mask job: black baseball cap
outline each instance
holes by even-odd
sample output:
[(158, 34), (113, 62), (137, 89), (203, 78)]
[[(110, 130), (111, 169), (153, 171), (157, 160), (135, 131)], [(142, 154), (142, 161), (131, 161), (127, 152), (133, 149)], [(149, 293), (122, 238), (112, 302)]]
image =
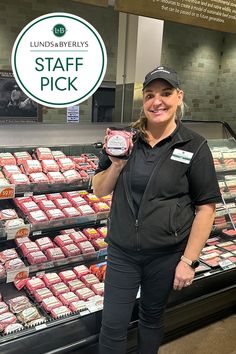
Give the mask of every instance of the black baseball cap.
[(157, 79), (162, 79), (168, 82), (172, 86), (176, 88), (180, 88), (180, 81), (177, 72), (174, 70), (165, 66), (158, 66), (158, 67), (149, 72), (145, 77), (145, 79), (143, 83), (143, 88), (142, 90), (153, 81)]

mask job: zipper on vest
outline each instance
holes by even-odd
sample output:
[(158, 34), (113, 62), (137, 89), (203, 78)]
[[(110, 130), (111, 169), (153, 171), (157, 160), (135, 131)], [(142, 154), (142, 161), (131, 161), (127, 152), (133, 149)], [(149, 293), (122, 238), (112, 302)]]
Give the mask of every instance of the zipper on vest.
[(140, 251), (140, 243), (138, 231), (139, 223), (137, 218), (135, 221), (136, 236), (137, 242), (137, 250)]

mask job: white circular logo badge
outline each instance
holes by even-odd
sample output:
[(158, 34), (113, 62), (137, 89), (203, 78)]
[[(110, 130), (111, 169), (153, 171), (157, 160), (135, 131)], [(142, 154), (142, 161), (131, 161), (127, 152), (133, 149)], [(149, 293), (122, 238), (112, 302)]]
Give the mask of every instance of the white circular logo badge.
[(106, 72), (107, 60), (107, 56), (105, 46), (101, 37), (94, 27), (89, 23), (80, 17), (66, 13), (52, 13), (38, 17), (27, 25), (19, 34), (14, 44), (12, 54), (12, 67), (15, 78), (22, 91), (33, 100), (43, 105), (56, 108), (60, 108), (72, 106), (81, 103), (91, 96), (97, 89), (100, 85)]

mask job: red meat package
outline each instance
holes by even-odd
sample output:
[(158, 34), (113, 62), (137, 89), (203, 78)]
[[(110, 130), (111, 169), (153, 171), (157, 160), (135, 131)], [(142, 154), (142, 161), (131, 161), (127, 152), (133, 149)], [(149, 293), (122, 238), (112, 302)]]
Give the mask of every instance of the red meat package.
[(46, 214), (41, 210), (38, 210), (30, 212), (28, 216), (31, 223), (36, 224), (40, 222), (44, 222), (48, 221), (48, 218)]
[(67, 208), (63, 208), (62, 210), (65, 215), (70, 218), (73, 217), (79, 217), (80, 215), (79, 211), (74, 207), (65, 207)]
[(63, 304), (64, 305), (68, 306), (71, 303), (75, 301), (79, 301), (79, 299), (77, 295), (75, 293), (71, 292), (66, 292), (68, 293), (64, 293), (58, 296), (59, 299)]
[(7, 326), (16, 322), (17, 322), (17, 318), (16, 317), (13, 313), (9, 312), (6, 312), (0, 315), (0, 332), (4, 331), (4, 330)]
[(57, 273), (53, 272), (49, 273), (47, 273), (43, 275), (43, 278), (42, 278), (46, 285), (46, 286), (51, 287), (51, 285), (58, 283), (62, 282), (61, 281), (61, 279)]
[(51, 296), (53, 296), (53, 294), (48, 288), (44, 287), (45, 288), (41, 288), (36, 290), (35, 289), (34, 296), (37, 302), (39, 302), (39, 303), (43, 301), (43, 299), (47, 298)]
[(68, 192), (62, 192), (63, 197), (68, 199), (68, 200), (72, 201), (72, 197), (73, 198), (80, 196), (80, 192), (78, 191), (70, 191)]
[(46, 214), (49, 220), (52, 220), (61, 219), (65, 218), (65, 215), (60, 209), (56, 208), (55, 209), (51, 209), (46, 211)]
[(1, 301), (0, 304), (0, 315), (3, 313), (8, 312), (9, 308), (7, 304), (6, 303)]
[(49, 199), (45, 200), (44, 199), (37, 202), (39, 203), (37, 204), (40, 209), (44, 211), (52, 209), (55, 209), (56, 207), (53, 201), (51, 200), (47, 200)]
[(59, 172), (59, 167), (56, 161), (52, 159), (50, 160), (42, 160), (41, 164), (42, 166), (43, 171), (44, 173), (53, 172)]
[(59, 158), (57, 161), (61, 172), (64, 172), (68, 170), (72, 170), (75, 169), (75, 164), (71, 159), (66, 157), (67, 158)]
[(21, 295), (14, 298), (11, 298), (8, 302), (10, 309), (12, 312), (17, 314), (21, 312), (25, 309), (31, 307), (31, 304), (29, 300), (26, 296)]
[(75, 294), (80, 298), (78, 299), (86, 301), (90, 298), (96, 294), (90, 289), (88, 288), (81, 288), (83, 289), (79, 289), (75, 291)]
[(77, 301), (73, 302), (69, 305), (69, 309), (70, 308), (72, 312), (82, 312), (87, 310), (86, 302), (82, 300)]
[(82, 215), (91, 215), (95, 214), (95, 211), (88, 205), (82, 205), (77, 208), (78, 210), (81, 214)]
[(51, 248), (46, 250), (45, 253), (48, 259), (52, 261), (56, 261), (62, 259), (66, 258), (65, 257), (64, 253), (63, 252), (60, 247), (54, 247), (56, 248)]
[(71, 257), (76, 256), (80, 254), (81, 254), (81, 250), (74, 244), (69, 244), (64, 246), (63, 245), (62, 249), (64, 253), (67, 257)]
[(9, 177), (9, 180), (11, 184), (19, 185), (24, 184), (28, 184), (26, 185), (30, 184), (30, 182), (27, 176), (23, 173), (18, 173), (20, 174), (14, 174)]
[(93, 239), (92, 243), (96, 250), (104, 249), (107, 248), (108, 244), (105, 242), (103, 238), (99, 238), (94, 240)]
[(94, 228), (90, 227), (92, 228), (84, 228), (83, 231), (83, 235), (84, 233), (86, 237), (90, 240), (95, 239), (99, 237), (100, 237), (100, 235), (98, 231)]
[(69, 234), (74, 243), (76, 243), (76, 244), (80, 242), (86, 241), (88, 240), (86, 236), (80, 231), (75, 231), (73, 232), (72, 232)]
[(1, 263), (5, 263), (6, 261), (11, 260), (15, 258), (18, 258), (18, 255), (15, 249), (13, 248), (9, 248), (11, 249), (7, 249), (1, 252), (0, 253), (0, 259)]
[(91, 285), (91, 290), (94, 291), (95, 294), (100, 295), (102, 296), (104, 293), (104, 283), (102, 282), (98, 283), (96, 283)]
[(61, 158), (66, 158), (66, 155), (61, 151), (57, 150), (53, 151), (53, 149), (51, 152), (53, 156), (54, 159), (57, 160)]
[(76, 167), (79, 171), (83, 170), (87, 171), (85, 170), (91, 169), (91, 164), (88, 162), (83, 162), (79, 163), (76, 163)]
[(20, 218), (15, 218), (17, 219), (10, 219), (6, 221), (5, 222), (5, 228), (11, 229), (14, 228), (18, 227), (17, 228), (22, 226), (25, 225), (24, 222), (24, 220)]
[(91, 205), (95, 203), (97, 203), (101, 200), (94, 194), (90, 193), (86, 195), (84, 195), (84, 199), (90, 204), (88, 205)]
[(0, 219), (3, 220), (15, 219), (19, 217), (18, 216), (15, 210), (13, 209), (3, 209), (1, 210), (0, 211)]
[(66, 182), (70, 183), (74, 181), (80, 180), (81, 178), (81, 176), (79, 172), (75, 170), (68, 170), (64, 172), (63, 173), (64, 178), (65, 176)]
[(59, 199), (62, 198), (62, 194), (60, 193), (51, 193), (53, 194), (49, 194), (45, 195), (47, 196), (47, 199), (54, 201), (55, 199)]
[(52, 317), (55, 318), (59, 318), (63, 316), (65, 316), (71, 314), (71, 310), (67, 307), (63, 305), (64, 306), (62, 306), (52, 309), (51, 314)]
[(39, 210), (39, 206), (33, 201), (29, 201), (31, 202), (22, 202), (20, 206), (21, 210), (25, 213), (24, 214), (28, 215), (30, 212)]
[(44, 147), (39, 147), (38, 149), (37, 147), (35, 151), (37, 159), (40, 160), (49, 160), (53, 159), (53, 156), (50, 148)]
[(18, 248), (19, 247), (24, 243), (29, 242), (31, 241), (29, 237), (17, 237), (16, 239), (15, 237), (15, 241)]
[(72, 205), (68, 199), (66, 198), (58, 198), (60, 199), (55, 199), (54, 202), (56, 206), (56, 208), (62, 209), (67, 207), (71, 207)]
[(89, 175), (86, 171), (82, 170), (79, 171), (79, 172), (82, 179), (85, 181), (89, 179)]
[(107, 203), (107, 202), (112, 200), (112, 194), (111, 194), (104, 196), (100, 197), (100, 201)]
[(60, 234), (72, 234), (70, 233), (75, 232), (75, 229), (71, 228), (69, 229), (60, 230)]
[(103, 227), (98, 227), (97, 230), (102, 238), (105, 238), (107, 235), (107, 226), (101, 226)]
[(0, 279), (5, 278), (6, 274), (6, 271), (4, 265), (0, 264)]
[(72, 271), (74, 270), (68, 270), (64, 271), (59, 272), (59, 274), (58, 274), (62, 281), (67, 284), (68, 282), (77, 278), (76, 274)]
[(71, 239), (69, 234), (59, 234), (61, 235), (57, 235), (54, 239), (54, 242), (60, 247), (62, 247), (66, 245), (71, 244), (73, 243), (72, 239)]
[(24, 202), (28, 202), (32, 201), (32, 198), (30, 197), (16, 197), (18, 198), (13, 198), (14, 203), (20, 208), (21, 208), (21, 204)]
[(42, 195), (36, 195), (32, 196), (32, 200), (36, 203), (37, 203), (42, 200), (47, 200), (47, 196), (44, 194), (40, 194)]
[(80, 289), (86, 287), (86, 286), (83, 282), (78, 279), (73, 279), (75, 280), (68, 281), (67, 286), (68, 284), (69, 289), (74, 292), (75, 290)]
[(111, 209), (110, 208), (107, 203), (103, 202), (97, 202), (99, 203), (94, 203), (92, 206), (96, 213), (101, 212), (107, 212)]
[(20, 174), (21, 172), (21, 171), (17, 165), (7, 165), (3, 167), (3, 171), (4, 175), (8, 178), (13, 174)]
[(14, 157), (11, 153), (7, 152), (5, 153), (0, 153), (0, 166), (11, 165), (16, 165), (16, 161)]
[(31, 252), (27, 255), (27, 259), (30, 265), (31, 264), (40, 264), (48, 261), (47, 257), (45, 255), (42, 251), (37, 251), (35, 252)]
[(26, 282), (26, 286), (27, 290), (31, 293), (33, 293), (38, 289), (45, 288), (45, 284), (42, 279), (35, 277), (34, 277), (30, 279)]
[(45, 311), (47, 312), (51, 312), (54, 308), (62, 306), (62, 303), (54, 296), (50, 296), (52, 297), (48, 297), (43, 299), (41, 304)]
[(58, 283), (51, 285), (50, 289), (55, 296), (57, 296), (64, 293), (69, 292), (69, 288), (68, 287), (65, 283), (61, 282), (59, 283)]
[(49, 237), (44, 237), (37, 239), (35, 242), (42, 252), (43, 251), (44, 251), (49, 248), (53, 248), (54, 246), (53, 242), (52, 241)]
[(6, 261), (5, 266), (6, 271), (11, 271), (25, 267), (24, 263), (23, 262), (20, 258), (16, 258)]
[(95, 251), (94, 247), (93, 246), (90, 241), (83, 241), (85, 242), (78, 243), (78, 247), (79, 247), (82, 253), (94, 253)]
[(65, 183), (66, 181), (66, 180), (62, 173), (60, 172), (48, 172), (47, 177), (48, 175), (49, 182), (53, 184), (54, 183)]
[(88, 288), (91, 288), (91, 285), (94, 284), (99, 283), (99, 279), (93, 274), (87, 274), (82, 276), (81, 276), (80, 280), (83, 281)]
[(32, 173), (42, 172), (42, 167), (40, 161), (36, 160), (24, 160), (22, 164), (23, 170), (23, 171), (28, 175)]
[(73, 270), (79, 279), (83, 276), (89, 274), (90, 274), (90, 270), (84, 265), (80, 265), (75, 267), (74, 266)]
[(35, 242), (29, 241), (31, 242), (27, 242), (21, 245), (21, 247), (20, 247), (22, 252), (24, 256), (27, 256), (29, 253), (34, 252), (40, 251), (39, 247), (38, 246)]
[(31, 160), (32, 158), (30, 154), (26, 151), (21, 151), (23, 152), (16, 152), (13, 154), (16, 160), (17, 165), (21, 165), (25, 160)]
[(87, 202), (80, 196), (76, 196), (78, 197), (71, 198), (71, 204), (75, 207), (77, 208), (78, 207), (82, 205), (87, 205)]
[(37, 172), (39, 173), (33, 173), (29, 174), (29, 178), (30, 182), (35, 183), (49, 183), (48, 177), (42, 172)]

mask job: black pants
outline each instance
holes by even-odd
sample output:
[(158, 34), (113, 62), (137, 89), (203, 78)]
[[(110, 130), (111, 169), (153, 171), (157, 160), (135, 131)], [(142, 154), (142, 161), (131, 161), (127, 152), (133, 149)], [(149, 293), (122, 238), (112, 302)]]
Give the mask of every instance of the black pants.
[(105, 285), (105, 293), (102, 326), (100, 335), (99, 354), (122, 354), (126, 353), (127, 330), (131, 317), (139, 286), (141, 287), (139, 306), (139, 317), (138, 342), (139, 354), (156, 354), (160, 345), (164, 332), (163, 319), (163, 315), (170, 291), (173, 285), (175, 270), (181, 256), (182, 252), (167, 254), (152, 254), (124, 251), (117, 247), (109, 245), (108, 250), (108, 258)]

